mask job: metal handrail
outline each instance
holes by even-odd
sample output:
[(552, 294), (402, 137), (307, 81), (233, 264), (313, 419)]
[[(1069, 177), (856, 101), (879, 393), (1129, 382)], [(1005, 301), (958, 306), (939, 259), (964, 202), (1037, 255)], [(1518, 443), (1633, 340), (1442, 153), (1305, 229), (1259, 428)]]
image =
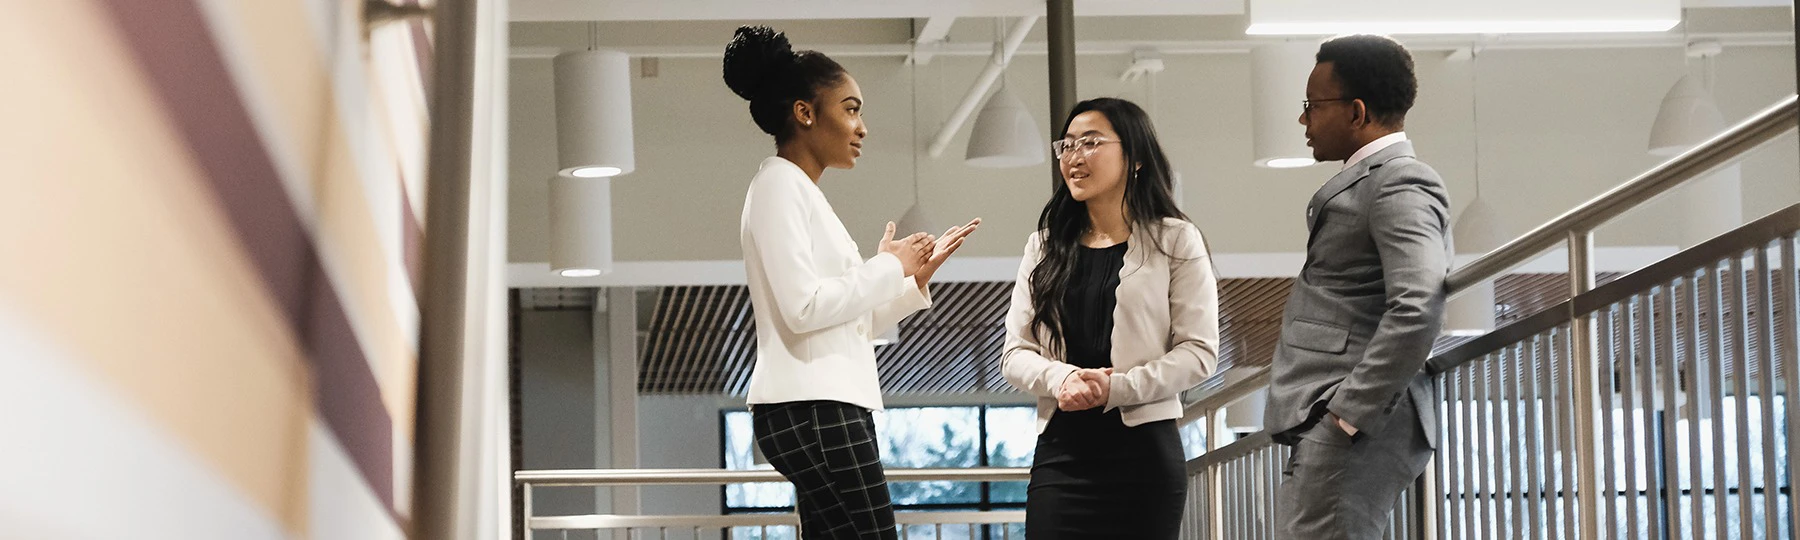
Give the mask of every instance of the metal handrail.
[(1693, 272), (1695, 268), (1772, 241), (1800, 228), (1800, 204), (1795, 204), (1651, 265), (1615, 279), (1600, 287), (1549, 307), (1534, 315), (1514, 322), (1478, 338), (1449, 349), (1433, 357), (1426, 368), (1433, 374), (1445, 372), (1507, 344), (1515, 343), (1569, 321), (1574, 316), (1584, 315), (1602, 309), (1638, 292)]
[[(786, 482), (779, 472), (772, 470), (677, 469), (583, 469), (579, 470), (522, 470), (514, 473), (514, 483), (521, 485), (548, 486), (572, 486), (715, 485), (743, 483)], [(956, 469), (945, 468), (887, 469), (885, 473), (888, 482), (955, 481), (1029, 481), (1030, 468), (981, 467)]]
[[(791, 526), (800, 522), (794, 513), (773, 514), (681, 515), (657, 515), (637, 516), (600, 514), (534, 517), (529, 524), (531, 529), (540, 530), (569, 529), (574, 530), (678, 527), (724, 528), (730, 527)], [(980, 525), (1022, 523), (1025, 518), (1024, 510), (996, 510), (992, 511), (900, 511), (895, 514), (896, 525), (931, 525), (935, 524)]]
[[(1735, 162), (1755, 148), (1800, 126), (1800, 96), (1791, 94), (1718, 135), (1573, 209), (1459, 268), (1446, 278), (1446, 287), (1451, 295), (1455, 295), (1530, 260), (1568, 240), (1570, 232), (1587, 232), (1655, 196)], [(1235, 369), (1262, 370), (1203, 390), (1185, 409), (1181, 424), (1201, 418), (1206, 410), (1223, 407), (1267, 385), (1267, 367), (1227, 369), (1219, 375), (1227, 378)], [(1443, 364), (1434, 358), (1433, 365)], [(1467, 350), (1466, 346), (1452, 350)]]
[(1446, 285), (1452, 296), (1530, 260), (1567, 239), (1570, 232), (1586, 232), (1654, 197), (1682, 184), (1734, 163), (1751, 150), (1797, 127), (1800, 117), (1797, 96), (1791, 94), (1771, 106), (1691, 149), (1606, 192), (1459, 268), (1447, 278)]

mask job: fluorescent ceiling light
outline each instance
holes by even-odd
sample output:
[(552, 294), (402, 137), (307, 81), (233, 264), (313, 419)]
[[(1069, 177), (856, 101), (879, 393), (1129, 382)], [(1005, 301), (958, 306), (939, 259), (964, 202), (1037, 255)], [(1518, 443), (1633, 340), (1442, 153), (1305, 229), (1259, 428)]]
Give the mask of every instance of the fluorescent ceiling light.
[(550, 179), (549, 216), (549, 257), (552, 270), (565, 277), (591, 277), (610, 273), (614, 266), (611, 206), (611, 178), (579, 178), (557, 175)]
[(621, 174), (622, 170), (617, 167), (589, 167), (579, 168), (572, 171), (571, 175), (580, 178), (596, 178), (617, 176)]
[(1265, 167), (1270, 168), (1297, 168), (1310, 166), (1318, 162), (1311, 158), (1277, 158), (1268, 160), (1261, 164)]
[(1359, 22), (1329, 21), (1266, 23), (1251, 24), (1245, 32), (1250, 35), (1331, 35), (1357, 33), (1393, 35), (1410, 34), (1484, 34), (1656, 32), (1667, 31), (1679, 23), (1679, 19), (1644, 19), (1640, 20), (1585, 20), (1575, 21), (1521, 20), (1457, 21), (1381, 21)]
[(1510, 0), (1503, 2), (1488, 0), (1385, 0), (1381, 2), (1359, 2), (1350, 7), (1340, 0), (1249, 0), (1250, 24), (1245, 33), (1253, 35), (1330, 35), (1356, 33), (1392, 34), (1479, 34), (1657, 32), (1669, 30), (1680, 22), (1682, 0)]
[(1251, 50), (1253, 135), (1254, 165), (1267, 168), (1293, 168), (1313, 165), (1312, 151), (1306, 144), (1305, 126), (1296, 121), (1301, 110), (1307, 79), (1313, 69), (1318, 45), (1314, 40), (1296, 40), (1288, 42), (1259, 45)]
[(553, 59), (554, 93), (556, 116), (558, 173), (566, 175), (589, 178), (627, 174), (635, 169), (631, 90), (632, 73), (629, 55), (623, 52), (611, 50), (585, 50), (560, 54)]

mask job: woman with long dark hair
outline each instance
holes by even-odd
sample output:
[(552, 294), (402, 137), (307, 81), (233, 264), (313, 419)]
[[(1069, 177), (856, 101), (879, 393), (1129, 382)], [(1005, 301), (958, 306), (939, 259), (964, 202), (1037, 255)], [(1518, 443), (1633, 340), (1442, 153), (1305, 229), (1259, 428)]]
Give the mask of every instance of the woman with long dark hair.
[(1126, 100), (1101, 98), (1077, 103), (1064, 125), (1063, 138), (1052, 144), (1062, 177), (1026, 244), (1007, 319), (1001, 370), (1012, 385), (1038, 397), (1038, 440), (1027, 496), (1027, 536), (1033, 540), (1080, 538), (1176, 539), (1186, 492), (1185, 458), (1176, 424), (1183, 411), (1177, 394), (1202, 382), (1215, 368), (1218, 336), (1216, 279), (1204, 238), (1173, 202), (1171, 169), (1145, 111)]
[(733, 92), (748, 101), (753, 122), (776, 141), (776, 155), (764, 160), (747, 190), (740, 235), (757, 334), (757, 357), (747, 393), (758, 447), (778, 472), (795, 484), (802, 539), (896, 538), (895, 520), (877, 446), (871, 411), (882, 407), (872, 339), (895, 327), (905, 315), (930, 306), (927, 282), (979, 223), (979, 219), (945, 232), (942, 239), (920, 232), (895, 240), (895, 225), (889, 221), (875, 257), (865, 260), (817, 185), (825, 168), (854, 168), (867, 132), (861, 113), (864, 101), (856, 81), (837, 62), (816, 51), (794, 51), (785, 36), (767, 27), (740, 27), (724, 53), (724, 79)]

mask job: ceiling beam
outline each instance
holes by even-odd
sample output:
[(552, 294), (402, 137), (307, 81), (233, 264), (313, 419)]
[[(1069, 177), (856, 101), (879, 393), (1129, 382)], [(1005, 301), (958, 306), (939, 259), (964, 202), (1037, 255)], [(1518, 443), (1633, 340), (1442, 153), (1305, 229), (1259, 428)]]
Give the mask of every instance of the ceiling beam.
[(915, 64), (922, 65), (929, 64), (938, 47), (943, 44), (955, 20), (953, 16), (940, 16), (927, 19), (924, 26), (920, 29), (913, 42), (913, 50), (906, 60), (908, 64)]
[[(1716, 33), (1671, 34), (1519, 35), (1484, 39), (1480, 36), (1423, 36), (1406, 39), (1409, 50), (1448, 52), (1477, 45), (1484, 50), (1589, 49), (1684, 47), (1688, 39), (1713, 39), (1727, 47), (1790, 46), (1795, 42), (1792, 32), (1722, 32)], [(1165, 55), (1216, 54), (1245, 54), (1255, 45), (1280, 42), (1279, 40), (1246, 38), (1229, 40), (1175, 40), (1085, 41), (1076, 43), (1076, 53), (1083, 55), (1108, 54), (1128, 55), (1140, 50), (1150, 49)], [(715, 44), (675, 45), (608, 46), (634, 57), (691, 58), (719, 58), (723, 49)], [(908, 56), (914, 52), (911, 44), (824, 44), (811, 47), (835, 57)], [(994, 44), (982, 42), (946, 42), (934, 47), (933, 55), (964, 56), (992, 56)], [(575, 47), (517, 46), (510, 49), (510, 56), (515, 59), (547, 59)], [(1044, 42), (1025, 42), (1015, 53), (1023, 55), (1044, 55), (1046, 51)]]
[[(902, 2), (882, 0), (513, 0), (509, 9), (511, 20), (521, 21), (773, 20), (930, 18), (944, 16), (979, 17), (1017, 17), (1043, 14), (1044, 0), (910, 0)], [(1244, 0), (1080, 0), (1074, 5), (1077, 16), (1240, 15), (1244, 13)]]

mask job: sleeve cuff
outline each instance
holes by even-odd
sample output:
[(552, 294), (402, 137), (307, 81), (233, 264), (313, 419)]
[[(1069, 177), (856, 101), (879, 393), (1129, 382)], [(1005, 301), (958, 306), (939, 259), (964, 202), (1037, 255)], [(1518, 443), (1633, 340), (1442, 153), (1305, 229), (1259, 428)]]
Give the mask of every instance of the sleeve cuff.
[(920, 285), (915, 276), (907, 276), (904, 280), (908, 288), (908, 295), (916, 294), (919, 298), (919, 309), (928, 309), (934, 304), (930, 292), (929, 285)]
[(1068, 377), (1079, 369), (1074, 366), (1060, 361), (1055, 363), (1058, 365), (1051, 367), (1046, 387), (1050, 395), (1054, 397), (1057, 391)]

